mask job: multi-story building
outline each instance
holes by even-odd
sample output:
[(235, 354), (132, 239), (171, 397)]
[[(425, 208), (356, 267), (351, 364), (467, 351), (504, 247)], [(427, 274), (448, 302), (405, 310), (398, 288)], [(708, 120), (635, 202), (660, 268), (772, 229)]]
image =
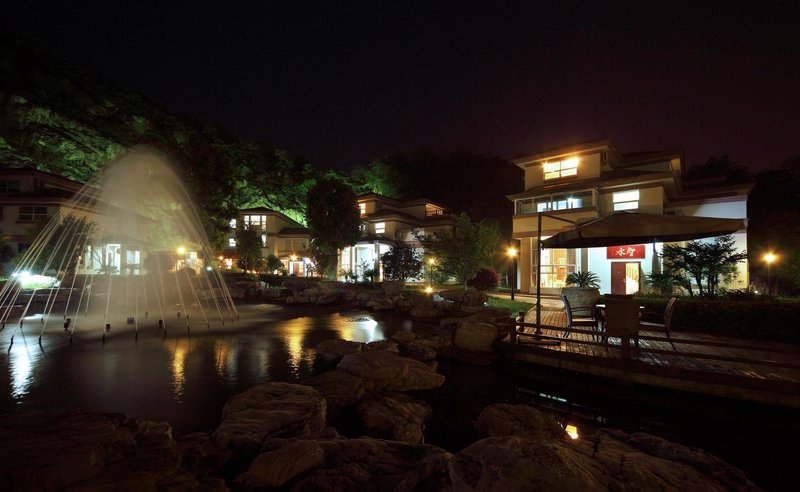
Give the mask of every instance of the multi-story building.
[(455, 220), (446, 207), (426, 199), (393, 199), (374, 193), (358, 196), (357, 201), (362, 222), (362, 237), (354, 246), (344, 248), (339, 255), (337, 270), (341, 278), (344, 271), (360, 278), (364, 276), (364, 272), (370, 270), (375, 272), (375, 280), (382, 280), (384, 274), (380, 256), (389, 251), (394, 241), (401, 241), (410, 245), (423, 255), (423, 247), (416, 238), (417, 234), (428, 235), (440, 232), (452, 232), (455, 226)]
[[(513, 237), (520, 242), (519, 285), (522, 292), (535, 292), (536, 251), (537, 235), (544, 239), (564, 229), (568, 224), (552, 217), (559, 217), (574, 222), (588, 220), (624, 210), (660, 214), (730, 218), (747, 218), (747, 198), (753, 184), (727, 184), (723, 182), (684, 182), (685, 165), (681, 151), (643, 152), (620, 154), (609, 139), (554, 149), (512, 160), (524, 171), (525, 191), (508, 197), (515, 205), (513, 220)], [(632, 293), (644, 290), (644, 277), (661, 267), (659, 255), (662, 244), (650, 245), (637, 244), (624, 247), (565, 249), (543, 249), (541, 256), (541, 290), (545, 293), (556, 293), (565, 285), (567, 275), (573, 272), (590, 270), (600, 277), (601, 293)], [(726, 287), (741, 289), (749, 286), (747, 262), (738, 265), (738, 276)], [(746, 229), (733, 234), (737, 249), (744, 250), (747, 242)], [(542, 231), (537, 230), (539, 213), (546, 213), (542, 218)]]
[(231, 232), (226, 237), (227, 246), (229, 253), (223, 255), (222, 261), (227, 268), (232, 268), (234, 264), (234, 251), (236, 247), (236, 229), (239, 225), (251, 228), (255, 228), (259, 231), (262, 243), (262, 256), (266, 258), (271, 255), (280, 259), (289, 275), (308, 276), (312, 271), (309, 256), (310, 234), (308, 229), (302, 226), (282, 213), (262, 207), (239, 210), (239, 217), (230, 221)]

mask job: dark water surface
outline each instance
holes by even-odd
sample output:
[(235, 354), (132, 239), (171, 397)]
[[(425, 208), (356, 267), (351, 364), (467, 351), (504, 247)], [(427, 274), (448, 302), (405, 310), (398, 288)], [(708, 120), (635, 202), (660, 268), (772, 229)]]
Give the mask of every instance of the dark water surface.
[[(189, 337), (184, 329), (170, 328), (166, 339), (153, 327), (142, 327), (137, 342), (130, 327), (114, 328), (103, 345), (101, 332), (77, 333), (71, 346), (64, 332), (48, 330), (40, 347), (35, 322), (21, 332), (8, 327), (0, 333), (0, 413), (25, 409), (83, 408), (89, 410), (124, 413), (137, 418), (171, 422), (176, 438), (195, 431), (212, 431), (219, 422), (225, 400), (261, 381), (298, 382), (333, 366), (316, 360), (314, 347), (324, 339), (338, 338), (366, 342), (387, 338), (399, 330), (428, 330), (430, 325), (358, 311), (347, 311), (301, 306), (247, 305), (240, 307), (241, 317), (236, 323), (217, 328), (193, 327)], [(800, 425), (799, 412), (675, 392), (620, 385), (601, 379), (523, 365), (498, 364), (488, 367), (476, 367), (442, 361), (438, 370), (447, 377), (443, 388), (415, 393), (433, 406), (435, 412), (426, 429), (427, 441), (456, 452), (477, 439), (471, 426), (482, 408), (493, 402), (526, 402), (553, 413), (562, 423), (577, 426), (579, 433), (588, 434), (601, 427), (617, 427), (629, 432), (644, 431), (709, 451), (744, 470), (752, 481), (770, 490), (795, 490), (800, 477)], [(8, 348), (12, 333), (15, 342)]]

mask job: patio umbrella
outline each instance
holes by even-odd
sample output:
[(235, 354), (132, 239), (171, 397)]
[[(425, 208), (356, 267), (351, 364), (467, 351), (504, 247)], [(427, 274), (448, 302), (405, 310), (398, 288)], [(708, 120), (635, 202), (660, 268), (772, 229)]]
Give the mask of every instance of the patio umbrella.
[[(647, 243), (683, 241), (723, 235), (745, 229), (744, 219), (734, 219), (653, 214), (623, 211), (574, 225), (569, 229), (544, 240), (537, 240), (536, 263), (536, 319), (537, 331), (541, 324), (541, 295), (540, 288), (541, 248), (567, 248), (600, 247)], [(541, 221), (543, 216), (567, 222), (571, 222), (556, 216), (540, 213), (538, 219), (538, 232), (542, 229)]]
[(619, 212), (578, 224), (573, 227), (542, 241), (542, 248), (570, 248), (611, 246), (658, 242), (670, 242), (690, 240), (723, 235), (746, 229), (743, 219), (734, 219), (667, 215), (629, 212)]

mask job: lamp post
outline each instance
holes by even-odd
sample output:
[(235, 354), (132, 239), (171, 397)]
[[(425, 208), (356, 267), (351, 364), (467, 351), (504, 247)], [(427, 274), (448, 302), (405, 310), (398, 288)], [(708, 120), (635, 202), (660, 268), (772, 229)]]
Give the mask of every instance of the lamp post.
[(767, 295), (771, 295), (771, 264), (777, 259), (777, 255), (771, 252), (769, 252), (764, 256), (764, 260), (767, 264), (768, 270), (768, 280), (767, 287), (766, 292), (767, 290)]
[(513, 247), (508, 247), (507, 252), (508, 256), (512, 259), (512, 264), (513, 264), (511, 280), (510, 284), (511, 290), (511, 300), (514, 300), (514, 293), (516, 285), (517, 269), (517, 249)]
[(181, 269), (181, 258), (182, 256), (185, 261), (186, 248), (184, 246), (180, 246), (176, 248), (177, 255), (178, 254), (179, 255), (177, 260), (176, 271)]

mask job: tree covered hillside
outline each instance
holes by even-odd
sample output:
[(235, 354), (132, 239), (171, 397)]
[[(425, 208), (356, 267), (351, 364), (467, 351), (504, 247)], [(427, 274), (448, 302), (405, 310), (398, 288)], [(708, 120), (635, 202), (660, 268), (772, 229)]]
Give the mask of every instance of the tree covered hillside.
[(309, 164), (269, 145), (237, 140), (217, 128), (190, 117), (173, 115), (155, 103), (106, 81), (74, 62), (53, 56), (29, 40), (12, 33), (1, 32), (0, 40), (0, 165), (10, 167), (31, 166), (85, 183), (107, 162), (128, 148), (143, 144), (153, 146), (166, 154), (174, 161), (205, 216), (211, 236), (219, 236), (239, 207), (264, 206), (280, 211), (301, 222), (305, 222), (305, 194), (322, 173)]

